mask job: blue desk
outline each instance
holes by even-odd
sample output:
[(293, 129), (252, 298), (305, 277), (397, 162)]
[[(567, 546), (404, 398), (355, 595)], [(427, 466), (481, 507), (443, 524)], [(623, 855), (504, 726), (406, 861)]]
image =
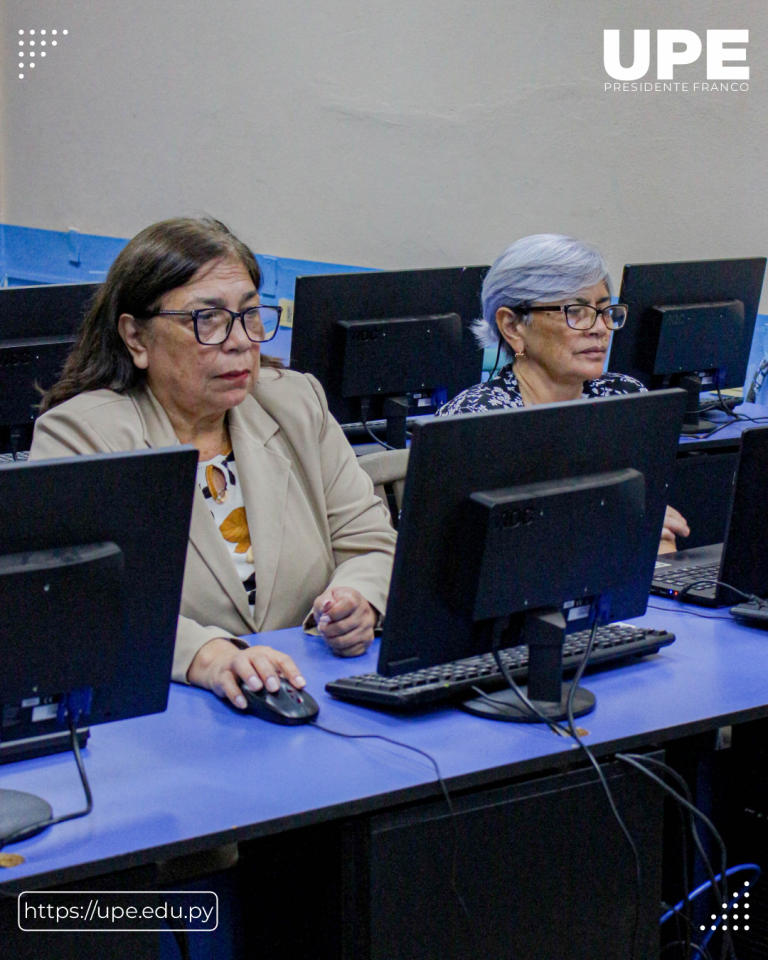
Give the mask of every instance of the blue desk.
[[(96, 802), (91, 816), (63, 824), (12, 848), (26, 857), (23, 865), (0, 872), (0, 882), (19, 888), (42, 887), (323, 821), (440, 795), (430, 763), (410, 751), (379, 741), (346, 741), (310, 727), (284, 728), (236, 714), (206, 691), (172, 685), (167, 713), (96, 727), (84, 756)], [(659, 655), (633, 665), (591, 675), (586, 684), (597, 695), (597, 709), (584, 720), (588, 742), (599, 756), (624, 748), (664, 742), (724, 725), (768, 716), (768, 634), (722, 619), (724, 611), (693, 616), (681, 605), (653, 598), (651, 602), (664, 610), (650, 609), (642, 622), (671, 629), (679, 639)], [(379, 733), (420, 748), (434, 755), (451, 790), (476, 787), (567, 765), (575, 747), (540, 727), (488, 722), (445, 706), (414, 716), (395, 716), (335, 701), (322, 689), (329, 679), (375, 669), (376, 649), (355, 660), (334, 659), (321, 642), (295, 629), (260, 635), (261, 640), (290, 653), (298, 662), (321, 706), (320, 721), (335, 729), (352, 733)], [(50, 800), (57, 814), (82, 806), (81, 790), (72, 758), (66, 755), (23, 762), (0, 769), (0, 787), (32, 791)]]
[(693, 437), (681, 436), (680, 443), (685, 445), (705, 442), (709, 444), (720, 443), (731, 443), (740, 437), (743, 430), (749, 427), (768, 424), (768, 406), (748, 403), (744, 403), (733, 409), (735, 413), (751, 417), (759, 421), (763, 418), (761, 423), (754, 423), (750, 420), (738, 421), (729, 425), (728, 421), (732, 418), (721, 411), (713, 411), (707, 415), (709, 420), (714, 424), (728, 424), (717, 430), (710, 438), (704, 437)]

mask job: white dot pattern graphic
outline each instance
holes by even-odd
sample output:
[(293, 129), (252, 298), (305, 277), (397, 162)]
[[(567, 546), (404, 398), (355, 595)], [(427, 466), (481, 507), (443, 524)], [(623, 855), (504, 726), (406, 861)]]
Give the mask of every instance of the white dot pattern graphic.
[[(26, 31), (23, 29), (19, 29), (17, 34), (21, 37), (25, 37), (25, 33), (32, 37), (38, 34), (42, 37), (49, 34), (54, 37), (61, 33), (64, 37), (70, 32), (66, 29), (60, 31), (57, 29), (46, 30), (48, 29), (30, 29)], [(36, 66), (35, 62), (24, 63), (21, 59), (25, 57), (25, 49), (20, 49), (19, 54), (20, 61), (18, 64), (19, 69), (23, 69), (25, 65), (31, 68)], [(23, 48), (27, 41), (21, 38), (18, 42), (19, 47)], [(48, 40), (39, 40), (40, 47), (44, 47), (48, 45)], [(35, 39), (30, 39), (28, 43), (30, 47), (34, 47), (36, 43)], [(30, 50), (29, 53), (30, 58), (36, 57), (36, 50)], [(41, 57), (46, 57), (48, 51), (40, 50), (39, 53)], [(57, 40), (53, 39), (49, 43), (53, 47), (57, 46)], [(22, 81), (25, 77), (24, 73), (19, 73), (18, 78)]]

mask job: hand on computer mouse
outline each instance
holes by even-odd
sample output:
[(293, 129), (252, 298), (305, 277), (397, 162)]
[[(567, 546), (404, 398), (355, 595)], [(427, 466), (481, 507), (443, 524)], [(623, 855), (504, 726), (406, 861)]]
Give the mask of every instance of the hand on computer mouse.
[(368, 601), (354, 588), (343, 586), (329, 588), (313, 602), (313, 615), (319, 631), (332, 651), (338, 655), (347, 657), (358, 656), (366, 652), (375, 637), (373, 631), (377, 618), (377, 613)]
[(221, 697), (225, 697), (235, 706), (244, 711), (248, 703), (240, 690), (239, 681), (243, 682), (256, 693), (264, 687), (271, 693), (278, 692), (283, 676), (297, 689), (301, 689), (306, 683), (295, 663), (288, 655), (263, 645), (241, 648), (225, 638), (216, 638), (205, 644), (197, 653), (187, 673), (188, 682), (211, 690)]
[(687, 522), (683, 516), (674, 508), (668, 505), (666, 509), (660, 544), (658, 552), (659, 554), (677, 551), (676, 536), (685, 537), (689, 536), (690, 532)]

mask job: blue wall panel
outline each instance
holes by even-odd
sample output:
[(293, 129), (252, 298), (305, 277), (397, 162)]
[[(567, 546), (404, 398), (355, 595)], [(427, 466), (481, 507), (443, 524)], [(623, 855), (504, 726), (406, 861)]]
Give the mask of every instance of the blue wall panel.
[[(75, 231), (61, 232), (11, 225), (0, 225), (0, 286), (13, 286), (58, 283), (97, 282), (103, 280), (115, 257), (128, 241), (124, 239), (85, 234)], [(263, 275), (262, 298), (267, 303), (277, 303), (280, 298), (293, 300), (296, 277), (306, 275), (364, 271), (368, 268), (256, 254)], [(281, 329), (266, 351), (281, 358), (287, 365), (290, 355), (290, 330)]]

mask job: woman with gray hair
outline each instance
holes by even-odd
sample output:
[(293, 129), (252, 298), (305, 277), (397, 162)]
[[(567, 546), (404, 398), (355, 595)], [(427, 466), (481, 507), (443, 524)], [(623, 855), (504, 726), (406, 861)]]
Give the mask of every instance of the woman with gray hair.
[[(439, 410), (438, 416), (529, 406), (544, 403), (642, 392), (646, 387), (629, 376), (604, 371), (611, 333), (624, 325), (628, 309), (623, 304), (611, 304), (611, 290), (607, 267), (598, 249), (577, 239), (555, 234), (539, 234), (520, 239), (505, 250), (489, 270), (482, 288), (483, 317), (473, 327), (482, 347), (497, 347), (496, 368), (502, 351), (510, 361), (486, 382), (465, 390)], [(668, 506), (660, 553), (676, 549), (675, 535), (687, 536), (690, 532), (683, 516)]]
[(483, 317), (474, 323), (475, 334), (483, 347), (497, 347), (497, 365), (502, 350), (511, 361), (487, 382), (465, 390), (440, 410), (441, 415), (489, 410), (590, 397), (632, 393), (644, 390), (643, 384), (625, 375), (603, 372), (611, 331), (624, 325), (627, 307), (612, 304), (607, 266), (598, 250), (582, 241), (555, 234), (541, 234), (520, 239), (505, 250), (487, 273), (482, 290)]

